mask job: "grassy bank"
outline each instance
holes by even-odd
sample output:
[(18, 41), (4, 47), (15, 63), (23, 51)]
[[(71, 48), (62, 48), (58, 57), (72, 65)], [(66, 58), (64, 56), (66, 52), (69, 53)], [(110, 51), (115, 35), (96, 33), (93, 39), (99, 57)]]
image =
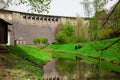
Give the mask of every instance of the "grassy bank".
[[(75, 60), (77, 55), (79, 57), (83, 60), (90, 63), (95, 64), (107, 69), (114, 71), (120, 72), (120, 64), (119, 66), (120, 58), (120, 50), (119, 52), (120, 47), (120, 43), (119, 38), (115, 38), (106, 40), (92, 42), (86, 43), (81, 43), (82, 48), (75, 50), (75, 46), (78, 44), (71, 44), (55, 45), (50, 45), (44, 48), (44, 49), (45, 51), (41, 50), (39, 48), (32, 46), (8, 46), (8, 48), (12, 50), (18, 54), (19, 54), (28, 58), (33, 61), (37, 62), (39, 64), (44, 64), (53, 57), (61, 59), (63, 58), (66, 59), (70, 59)], [(103, 59), (105, 61), (100, 61), (100, 64), (99, 62), (99, 58)], [(110, 62), (118, 63), (116, 64), (114, 64)], [(49, 51), (47, 52), (49, 53), (45, 52), (46, 51)], [(119, 42), (116, 42), (117, 41)]]
[(51, 59), (51, 54), (48, 53), (44, 51), (39, 49), (39, 48), (32, 46), (8, 46), (8, 48), (14, 52), (27, 58), (39, 64), (45, 64), (47, 61)]
[(43, 71), (40, 67), (33, 64), (17, 56), (10, 53), (0, 53), (0, 66), (1, 64), (0, 69), (0, 80), (29, 80), (27, 79), (34, 80), (40, 80), (41, 76), (42, 78), (43, 72)]
[[(106, 61), (101, 61), (99, 65), (100, 66), (105, 68), (111, 70), (115, 71), (120, 72), (120, 65), (118, 64), (113, 64), (109, 62), (114, 62), (119, 63), (120, 61), (120, 50), (119, 52), (120, 47), (120, 43), (119, 38), (114, 38), (112, 39), (104, 40), (100, 41), (90, 42), (85, 44), (81, 43), (82, 46), (83, 47), (77, 50), (75, 50), (75, 46), (78, 44), (71, 44), (55, 45), (51, 45), (46, 47), (45, 50), (56, 52), (55, 56), (59, 57), (60, 58), (65, 58), (64, 54), (65, 55), (67, 55), (67, 57), (72, 59), (75, 58), (75, 55), (79, 56), (81, 58), (85, 61), (93, 64), (97, 64), (98, 66), (98, 61), (99, 63), (98, 59), (94, 59), (94, 56), (96, 58), (100, 58), (105, 60)], [(118, 41), (119, 42), (115, 42), (117, 41)], [(91, 58), (92, 56), (93, 58)]]
[(81, 43), (82, 46), (83, 47), (77, 50), (75, 50), (75, 46), (78, 44), (70, 44), (56, 45), (51, 45), (45, 48), (48, 50), (59, 52), (64, 52), (65, 56), (67, 53), (71, 53), (79, 55), (80, 54), (81, 55), (92, 56), (97, 57), (102, 56), (100, 57), (108, 60), (117, 61), (115, 62), (120, 62), (120, 50), (119, 52), (120, 46), (120, 41), (114, 44), (105, 50), (102, 50), (113, 43), (119, 39), (117, 38), (113, 38), (115, 39), (111, 39), (100, 41), (92, 42), (84, 44)]

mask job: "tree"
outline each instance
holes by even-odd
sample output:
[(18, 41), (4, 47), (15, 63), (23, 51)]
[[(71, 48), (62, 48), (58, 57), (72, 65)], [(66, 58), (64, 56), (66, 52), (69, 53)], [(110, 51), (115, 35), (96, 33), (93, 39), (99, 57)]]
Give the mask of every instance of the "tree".
[[(91, 8), (93, 12), (94, 11), (95, 14), (94, 15), (90, 20), (89, 33), (89, 37), (90, 35), (91, 40), (99, 40), (99, 36), (101, 29), (101, 27), (99, 17), (101, 13), (103, 10), (103, 8), (105, 5), (109, 0), (93, 0), (91, 3), (90, 0), (84, 0), (84, 1), (83, 5), (86, 7), (84, 7), (87, 13), (88, 12), (88, 13), (85, 14), (87, 15), (91, 12), (89, 12), (90, 10)], [(88, 17), (90, 17), (89, 15)], [(89, 5), (89, 6), (88, 7), (88, 5)]]
[[(120, 23), (119, 25), (120, 21), (120, 0), (116, 3), (116, 4), (112, 6), (110, 12), (108, 13), (106, 18), (102, 24), (101, 29), (101, 34), (100, 32), (101, 36), (100, 34), (101, 39), (111, 38), (115, 37), (119, 37), (120, 31)], [(105, 18), (105, 16), (101, 16), (101, 18)]]
[(73, 27), (74, 28), (73, 24), (69, 21), (71, 20), (67, 20), (65, 24), (62, 24), (58, 26), (59, 31), (58, 29), (59, 33), (58, 31), (57, 34), (55, 36), (56, 39), (59, 44), (72, 43), (73, 43), (73, 39), (75, 39), (73, 37), (74, 31)]
[(98, 12), (103, 10), (103, 8), (108, 1), (109, 0), (93, 0), (93, 8), (95, 12), (96, 17), (98, 13), (99, 14), (100, 13)]
[(87, 17), (93, 16), (92, 15), (93, 11), (95, 14), (100, 11), (103, 10), (104, 5), (108, 2), (112, 0), (83, 0), (83, 2), (79, 2), (83, 5), (84, 11)]
[(67, 43), (67, 35), (61, 31), (57, 33), (55, 39), (56, 37), (56, 40), (59, 44), (63, 44)]
[(73, 36), (73, 30), (74, 32), (73, 28), (73, 24), (69, 21), (71, 20), (67, 20), (65, 24), (63, 26), (63, 32), (68, 36)]
[(18, 5), (25, 4), (26, 6), (30, 6), (31, 9), (29, 10), (31, 11), (39, 13), (48, 13), (48, 11), (50, 7), (50, 5), (49, 5), (51, 1), (52, 0), (0, 0), (0, 9), (3, 9), (9, 7), (11, 5), (15, 5), (13, 4)]
[(64, 26), (64, 24), (63, 23), (59, 23), (56, 28), (55, 31), (55, 35), (60, 31), (62, 31)]
[(88, 33), (87, 29), (88, 25), (85, 20), (79, 17), (78, 16), (76, 21), (74, 31), (75, 29), (75, 36), (74, 34), (75, 38), (75, 42), (77, 42), (86, 41), (88, 37), (86, 36), (88, 36), (87, 31)]
[[(104, 0), (93, 0), (92, 2), (89, 0), (83, 0), (82, 4), (83, 4), (86, 16), (88, 17), (92, 16), (89, 14), (91, 14), (91, 10), (92, 10), (96, 13), (98, 13), (99, 9), (100, 11), (103, 6), (104, 5), (102, 5)], [(97, 39), (97, 36), (98, 32), (96, 31), (99, 31), (95, 29), (98, 29), (98, 21), (96, 17), (98, 16), (94, 16), (91, 20), (90, 18), (90, 25), (88, 29), (90, 30), (88, 30), (89, 32), (89, 36), (91, 39), (92, 40)], [(79, 19), (77, 22), (77, 26), (80, 26), (80, 25), (83, 26), (85, 26), (81, 23), (83, 21)], [(83, 38), (85, 38), (81, 36), (85, 34), (83, 34), (80, 36)], [(78, 31), (76, 32), (79, 34), (80, 34)], [(79, 20), (80, 22), (78, 22)], [(83, 33), (85, 33), (84, 31)], [(81, 25), (81, 24), (82, 24), (83, 25)], [(79, 28), (80, 27), (78, 27), (78, 28)]]
[(91, 6), (91, 2), (88, 0), (82, 0), (84, 1), (80, 3), (83, 5), (84, 9), (84, 13), (85, 13), (87, 17), (90, 17), (91, 13), (92, 15)]

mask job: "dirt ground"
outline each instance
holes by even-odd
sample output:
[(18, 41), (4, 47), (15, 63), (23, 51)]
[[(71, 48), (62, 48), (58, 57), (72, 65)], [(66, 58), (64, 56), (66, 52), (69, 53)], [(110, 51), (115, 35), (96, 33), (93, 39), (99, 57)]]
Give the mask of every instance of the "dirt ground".
[(10, 53), (0, 53), (0, 80), (35, 80), (39, 77), (37, 76), (36, 75), (29, 72), (30, 70), (31, 68), (32, 70), (32, 66), (30, 69), (29, 65), (25, 66), (27, 65), (21, 65), (24, 63), (20, 63), (21, 61), (20, 62), (18, 58), (18, 60), (12, 59), (15, 57), (11, 58), (13, 57), (10, 58), (9, 56), (5, 56)]

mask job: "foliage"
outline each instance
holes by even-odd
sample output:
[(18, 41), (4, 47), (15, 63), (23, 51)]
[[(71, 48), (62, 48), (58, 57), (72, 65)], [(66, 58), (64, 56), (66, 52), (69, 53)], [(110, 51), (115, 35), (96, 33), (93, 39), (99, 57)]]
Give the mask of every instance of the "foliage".
[(48, 42), (48, 38), (41, 38), (37, 37), (39, 38), (34, 38), (33, 41), (34, 44), (40, 44), (38, 45), (42, 44), (46, 44)]
[[(55, 57), (65, 58), (65, 57), (66, 56), (62, 56), (62, 54), (67, 55), (66, 58), (69, 58), (71, 57), (71, 59), (73, 54), (73, 58), (74, 56), (75, 55), (79, 55), (79, 57), (80, 57), (84, 60), (91, 63), (96, 64), (98, 65), (97, 63), (98, 63), (98, 60), (93, 58), (87, 57), (89, 56), (97, 58), (100, 57), (103, 59), (107, 60), (105, 61), (118, 62), (119, 64), (120, 60), (120, 50), (119, 52), (120, 46), (120, 41), (110, 47), (104, 51), (102, 52), (102, 49), (108, 46), (118, 40), (120, 38), (114, 38), (112, 39), (105, 40), (99, 41), (91, 42), (83, 44), (82, 43), (82, 48), (81, 48), (77, 50), (75, 50), (75, 45), (77, 44), (70, 44), (56, 45), (52, 45), (45, 48), (48, 49), (46, 48), (51, 49), (54, 51), (52, 52), (56, 52)], [(101, 66), (108, 69), (115, 71), (120, 72), (120, 66), (115, 64), (112, 64), (108, 62), (101, 61), (101, 64), (100, 62), (99, 66)], [(69, 55), (67, 54), (71, 54), (72, 55)], [(102, 57), (101, 54), (101, 52), (102, 53)]]
[(45, 44), (48, 42), (48, 38), (42, 38), (42, 43)]
[(88, 0), (82, 0), (84, 1), (80, 3), (83, 5), (85, 15), (88, 17), (90, 17), (92, 13), (91, 8), (91, 2)]
[(87, 30), (88, 26), (84, 19), (83, 19), (79, 17), (77, 17), (77, 18), (74, 30), (75, 30), (75, 36), (74, 34), (75, 38), (75, 42), (78, 42), (76, 43), (83, 41), (81, 42), (86, 41), (87, 41), (88, 37), (88, 31)]
[(29, 6), (30, 7), (30, 11), (36, 12), (39, 13), (48, 13), (48, 11), (50, 8), (50, 4), (51, 0), (1, 0), (0, 4), (2, 5), (0, 8), (1, 9), (3, 9), (11, 5), (15, 5), (13, 4), (18, 5), (24, 4), (28, 7)]
[(94, 17), (90, 19), (90, 23), (91, 23), (89, 27), (89, 34), (90, 38), (92, 41), (97, 40), (99, 40), (99, 36), (101, 28), (101, 26), (97, 17)]
[(114, 14), (115, 15), (113, 16), (117, 18), (116, 23), (117, 21), (116, 25), (117, 24), (115, 28), (114, 26), (115, 30), (120, 30), (120, 0), (119, 3)]
[(105, 39), (110, 38), (110, 32), (111, 34), (113, 30), (110, 28), (103, 28), (105, 29), (101, 29), (99, 35), (98, 34), (99, 39)]
[[(113, 13), (112, 12), (108, 13), (108, 15), (112, 13), (112, 16), (109, 17), (113, 19), (114, 17), (115, 19), (115, 21), (110, 19), (110, 20), (104, 16), (106, 16), (105, 10), (104, 12), (103, 7), (110, 1), (106, 0), (94, 0), (90, 2), (90, 0), (84, 0), (84, 7), (87, 13), (85, 14), (87, 15), (91, 12), (87, 12), (90, 11), (91, 7), (92, 7), (93, 10), (95, 14), (94, 15), (90, 20), (89, 34), (90, 38), (92, 41), (101, 39), (101, 38), (103, 39), (110, 38), (110, 34), (120, 30), (120, 26), (119, 28), (120, 24), (119, 25), (120, 20), (119, 18), (120, 14), (119, 16), (120, 10), (120, 4), (118, 4), (118, 5)], [(107, 21), (107, 19), (109, 20), (105, 23), (108, 23), (104, 26), (103, 27), (104, 21), (101, 20), (101, 18), (106, 18)], [(115, 7), (114, 5), (112, 9)], [(89, 5), (90, 7), (88, 7)], [(90, 17), (89, 15), (88, 17)], [(105, 31), (106, 29), (106, 33)]]
[[(84, 6), (84, 7), (87, 13), (85, 14), (87, 15), (91, 12), (89, 12), (88, 11), (90, 11), (91, 7), (93, 9), (92, 12), (93, 10), (95, 14), (94, 15), (90, 20), (89, 34), (90, 39), (94, 41), (95, 40), (99, 40), (101, 35), (102, 37), (106, 38), (105, 37), (107, 34), (107, 38), (110, 32), (111, 31), (107, 28), (108, 29), (101, 29), (101, 26), (99, 26), (103, 24), (104, 23), (100, 24), (100, 23), (99, 19), (98, 19), (100, 16), (102, 11), (103, 14), (102, 10), (103, 12), (103, 7), (110, 1), (106, 0), (94, 0), (90, 2), (90, 0), (84, 0), (84, 4), (83, 2)], [(100, 33), (103, 32), (105, 30), (107, 30), (107, 32), (105, 33)], [(91, 15), (88, 16), (89, 18), (90, 16)], [(103, 15), (102, 16), (103, 18)]]
[(68, 20), (67, 20), (65, 24), (61, 25), (61, 31), (58, 32), (55, 37), (56, 41), (60, 44), (71, 43), (73, 42), (73, 34), (74, 32), (72, 23)]
[[(83, 47), (77, 50), (75, 50), (75, 48), (76, 44), (70, 44), (56, 45), (52, 45), (45, 48), (51, 48), (56, 51), (62, 51), (60, 52), (64, 51), (62, 52), (74, 53), (86, 55), (90, 56), (94, 56), (98, 57), (100, 55), (101, 51), (100, 50), (104, 48), (114, 42), (120, 38), (115, 38), (106, 40), (91, 42), (87, 43), (83, 43), (81, 44), (82, 46)], [(105, 59), (110, 59), (114, 61), (120, 61), (120, 59), (118, 58), (115, 60), (116, 57), (120, 57), (119, 53), (118, 49), (119, 51), (119, 44), (120, 46), (119, 42), (117, 43), (104, 52), (104, 55), (106, 55), (101, 57)]]
[(60, 42), (56, 41), (51, 44), (55, 45), (60, 44), (58, 43)]
[(59, 23), (56, 28), (55, 32), (55, 36), (59, 31), (62, 31), (64, 26), (64, 24), (63, 23)]
[(60, 44), (68, 43), (67, 42), (67, 35), (61, 31), (57, 33), (56, 36), (56, 41)]
[(110, 1), (108, 0), (82, 0), (84, 1), (80, 3), (83, 5), (85, 12), (86, 16), (88, 17), (92, 16), (90, 15), (93, 14), (94, 11), (95, 15), (100, 11), (104, 9), (102, 8)]
[(33, 40), (34, 44), (38, 44), (36, 43), (40, 44), (41, 42), (41, 38), (34, 38)]
[[(113, 6), (112, 5), (111, 11), (112, 12), (108, 13), (109, 19), (107, 16), (106, 20), (109, 20), (105, 23), (103, 22), (101, 27), (102, 27), (100, 31), (100, 37), (102, 34), (102, 40), (104, 37), (104, 39), (108, 38), (119, 37), (120, 25), (120, 4), (118, 1), (118, 3)], [(101, 15), (100, 17), (104, 18), (106, 16)]]
[(73, 30), (74, 32), (73, 28), (73, 24), (69, 21), (71, 20), (67, 20), (65, 24), (63, 26), (63, 32), (68, 36), (72, 36), (73, 34)]
[[(103, 8), (108, 1), (106, 0), (93, 0), (93, 4), (95, 13), (96, 14), (100, 11), (104, 9)], [(98, 15), (96, 15), (96, 16), (97, 16)]]

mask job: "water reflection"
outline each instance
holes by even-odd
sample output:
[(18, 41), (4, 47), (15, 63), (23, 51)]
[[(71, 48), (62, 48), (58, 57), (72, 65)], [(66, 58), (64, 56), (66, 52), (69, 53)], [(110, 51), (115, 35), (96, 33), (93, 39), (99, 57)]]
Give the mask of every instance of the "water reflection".
[(44, 72), (45, 72), (44, 76), (44, 80), (120, 80), (120, 73), (118, 73), (106, 70), (96, 65), (84, 62), (83, 60), (79, 58), (75, 60), (65, 59), (61, 59), (63, 58), (55, 59), (56, 58), (52, 59), (49, 63), (44, 66)]
[[(93, 64), (87, 63), (85, 62), (80, 59), (75, 60), (63, 59), (57, 59), (56, 62), (57, 65), (56, 65), (60, 72), (62, 76), (63, 77), (63, 80), (120, 80), (120, 73), (116, 73), (111, 71), (108, 71), (104, 69), (99, 67), (99, 66)], [(66, 76), (66, 79), (64, 79), (65, 78)]]

